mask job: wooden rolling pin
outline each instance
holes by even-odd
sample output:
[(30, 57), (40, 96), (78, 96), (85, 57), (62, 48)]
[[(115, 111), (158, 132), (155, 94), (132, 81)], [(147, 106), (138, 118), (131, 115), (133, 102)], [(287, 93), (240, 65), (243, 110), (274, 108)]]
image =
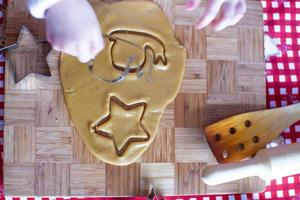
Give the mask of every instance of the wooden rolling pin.
[(205, 135), (209, 145), (216, 158), (219, 163), (223, 163), (240, 161), (252, 157), (261, 149), (265, 148), (265, 146), (280, 135), (282, 131), (300, 119), (300, 103), (280, 108), (246, 113), (227, 118), (205, 128)]
[(232, 163), (228, 163), (224, 164), (209, 166), (205, 168), (202, 174), (202, 181), (208, 185), (216, 185), (240, 179), (252, 176), (257, 176), (267, 181), (275, 178), (298, 174), (300, 173), (300, 144), (291, 144), (289, 145), (284, 145), (268, 149), (264, 149), (258, 152), (255, 157), (249, 160)]

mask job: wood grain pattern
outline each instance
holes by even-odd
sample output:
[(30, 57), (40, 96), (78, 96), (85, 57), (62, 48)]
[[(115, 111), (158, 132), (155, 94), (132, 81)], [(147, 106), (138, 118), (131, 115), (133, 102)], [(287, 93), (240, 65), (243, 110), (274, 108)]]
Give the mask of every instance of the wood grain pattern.
[[(63, 94), (61, 90), (37, 90), (36, 99), (37, 97), (37, 102), (36, 106), (37, 112), (36, 111), (37, 116), (37, 120), (36, 122), (38, 127), (66, 127), (70, 126), (70, 122), (69, 117), (66, 106), (64, 100)], [(47, 112), (47, 115), (43, 114)]]
[[(240, 95), (224, 94), (213, 94), (208, 96), (207, 102), (207, 120), (205, 125), (207, 126), (223, 119), (229, 116), (236, 115), (234, 114), (238, 114), (242, 111), (240, 109), (241, 107), (241, 97)], [(265, 105), (264, 100), (261, 104)]]
[(97, 195), (104, 196), (105, 194), (105, 165), (103, 164), (72, 164), (71, 166), (70, 187), (71, 195), (75, 196), (76, 195)]
[(31, 16), (27, 8), (27, 0), (18, 0), (18, 4), (14, 1), (8, 1), (7, 7), (6, 26), (6, 45), (8, 45), (16, 42), (21, 28), (23, 25), (26, 26), (37, 40), (45, 40), (45, 28), (44, 21), (42, 20), (36, 19)]
[[(239, 52), (238, 46), (239, 42), (238, 38), (234, 37), (231, 38), (215, 37), (208, 36), (207, 39), (207, 59), (212, 60), (222, 60), (235, 61), (239, 60)], [(222, 48), (219, 47), (221, 46)]]
[(189, 94), (179, 93), (175, 100), (175, 127), (199, 128), (203, 128), (204, 126), (205, 119), (206, 115), (206, 96), (203, 92), (203, 94)]
[(240, 53), (240, 61), (243, 62), (252, 62), (250, 63), (261, 62), (264, 58), (263, 59), (264, 52), (263, 54), (263, 49), (258, 49), (256, 52), (256, 46), (263, 46), (263, 37), (262, 30), (250, 29), (240, 29), (239, 32), (240, 44), (239, 42), (240, 48), (239, 47)]
[[(157, 136), (152, 144), (142, 157), (134, 164), (129, 166), (117, 167), (105, 164), (95, 158), (89, 151), (82, 141), (69, 117), (62, 94), (59, 73), (60, 54), (53, 50), (49, 52), (44, 33), (44, 21), (33, 19), (26, 8), (26, 0), (11, 0), (8, 4), (8, 11), (6, 35), (6, 44), (16, 43), (22, 25), (26, 26), (37, 41), (38, 48), (41, 52), (36, 57), (36, 66), (30, 66), (38, 69), (48, 65), (51, 75), (47, 77), (32, 73), (16, 84), (13, 75), (13, 68), (9, 62), (6, 63), (5, 78), (5, 126), (4, 149), (4, 187), (7, 195), (55, 195), (92, 196), (146, 195), (151, 184), (161, 195), (187, 194), (198, 193), (202, 194), (211, 193), (256, 192), (264, 190), (264, 182), (257, 178), (250, 178), (218, 186), (205, 186), (201, 180), (201, 172), (205, 166), (217, 163), (204, 137), (203, 128), (208, 125), (229, 116), (241, 113), (265, 108), (265, 75), (263, 55), (263, 27), (262, 12), (258, 1), (247, 0), (248, 10), (245, 16), (237, 25), (216, 33), (207, 29), (199, 31), (193, 27), (201, 14), (205, 11), (206, 1), (201, 1), (200, 7), (194, 11), (188, 12), (185, 8), (185, 0), (154, 0), (164, 11), (172, 24), (174, 33), (183, 46), (188, 50), (188, 58), (186, 64), (186, 69), (179, 93), (175, 100), (167, 106), (160, 122)], [(121, 0), (104, 0), (109, 3), (116, 2)]]
[(34, 74), (32, 73), (25, 77), (23, 80), (16, 84), (15, 81), (13, 69), (9, 61), (6, 61), (5, 74), (5, 86), (7, 90), (33, 90), (37, 89), (37, 85), (39, 84), (39, 80), (40, 80), (46, 77), (44, 77), (38, 76), (40, 75)]
[(174, 111), (175, 113), (174, 106), (174, 101), (170, 103), (166, 108), (160, 121), (160, 122), (159, 126), (165, 128), (171, 128), (175, 127), (175, 115)]
[(29, 196), (30, 195), (35, 194), (35, 181), (34, 179), (35, 175), (35, 171), (34, 164), (5, 164), (3, 169), (4, 175), (4, 183), (5, 193), (8, 194), (21, 196), (21, 195), (25, 196)]
[(5, 110), (5, 124), (9, 124), (28, 125), (35, 125), (36, 114), (35, 105), (36, 101), (35, 96), (35, 91), (33, 90), (28, 91), (20, 90), (21, 91), (11, 90), (13, 91), (6, 90), (5, 93), (5, 102), (6, 102), (4, 106)]
[(175, 33), (178, 39), (181, 43), (186, 48), (187, 52), (187, 58), (190, 59), (205, 59), (206, 51), (206, 39), (205, 41), (206, 36), (205, 31), (201, 31), (197, 30), (194, 26), (188, 26), (176, 25), (175, 28)]
[(238, 29), (239, 28), (253, 29), (262, 30), (263, 23), (262, 16), (262, 12), (260, 12), (258, 11), (261, 5), (259, 4), (262, 4), (258, 1), (254, 0), (251, 0), (247, 1), (247, 11), (245, 14), (245, 15), (237, 25)]
[(173, 129), (164, 128), (160, 128), (157, 136), (154, 141), (143, 155), (142, 158), (142, 162), (149, 163), (174, 163), (175, 161), (175, 130)]
[(105, 179), (106, 185), (106, 195), (110, 196), (114, 195), (121, 196), (134, 196), (140, 193), (140, 164), (136, 163), (128, 166), (115, 166), (107, 164), (106, 165), (106, 181)]
[(39, 196), (41, 195), (52, 196), (56, 195), (58, 196), (69, 195), (70, 193), (70, 168), (69, 164), (63, 163), (36, 163), (35, 166), (35, 194)]
[(62, 162), (71, 163), (72, 161), (72, 157), (71, 128), (69, 127), (64, 128), (62, 127), (57, 128), (55, 127), (38, 127), (36, 130), (36, 137), (35, 142), (36, 145), (35, 150), (36, 148), (35, 157), (37, 162)]
[(6, 138), (4, 142), (4, 151), (5, 149), (4, 156), (4, 160), (6, 160), (6, 163), (33, 163), (35, 160), (35, 127), (33, 126), (6, 126), (5, 129), (5, 136)]
[(237, 94), (238, 90), (237, 85), (237, 63), (233, 61), (207, 61), (207, 65), (208, 89), (208, 93), (211, 94)]
[(174, 11), (174, 21), (175, 25), (179, 25), (190, 26), (194, 25), (197, 21), (200, 15), (203, 14), (204, 14), (205, 10), (206, 0), (202, 1), (201, 2), (199, 8), (198, 8), (191, 12), (187, 11), (185, 4), (185, 0), (173, 0), (174, 4), (173, 3)]
[(176, 193), (193, 194), (203, 194), (206, 190), (206, 185), (202, 182), (201, 178), (201, 174), (205, 167), (206, 167), (206, 163), (176, 163)]
[(202, 129), (184, 128), (176, 128), (175, 131), (175, 157), (176, 163), (181, 162), (193, 162), (199, 161), (205, 163), (212, 163), (216, 162), (214, 157), (211, 152), (206, 141), (204, 133)]
[(240, 64), (238, 67), (237, 74), (237, 78), (239, 90), (239, 93), (242, 95), (246, 94), (259, 95), (263, 94), (263, 91), (265, 91), (265, 85), (263, 81), (265, 80), (265, 76), (260, 72), (264, 65), (263, 63), (260, 63), (256, 64)]
[(261, 95), (248, 94), (245, 94), (241, 95), (241, 101), (240, 112), (243, 113), (252, 111), (256, 111), (265, 109), (265, 104), (263, 103), (265, 100), (265, 96)]
[(185, 72), (181, 86), (180, 91), (180, 93), (205, 93), (207, 89), (206, 68), (206, 60), (194, 59), (188, 59), (186, 63)]
[[(94, 157), (91, 152), (87, 149), (75, 127), (72, 127), (72, 136), (71, 134), (72, 142), (72, 163), (88, 164), (92, 164), (101, 163), (101, 161)], [(74, 148), (75, 147), (77, 148)]]
[(140, 185), (141, 195), (145, 196), (148, 195), (149, 191), (152, 187), (156, 188), (156, 193), (157, 191), (158, 195), (165, 194), (174, 194), (175, 178), (175, 172), (174, 174), (175, 168), (174, 163), (165, 163), (161, 164), (157, 163), (144, 163), (142, 164), (141, 165), (141, 175)]

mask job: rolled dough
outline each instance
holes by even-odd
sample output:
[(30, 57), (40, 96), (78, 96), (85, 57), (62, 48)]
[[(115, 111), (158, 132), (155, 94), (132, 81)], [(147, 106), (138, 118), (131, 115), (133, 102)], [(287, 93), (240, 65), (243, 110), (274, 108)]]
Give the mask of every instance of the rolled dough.
[[(162, 10), (154, 3), (147, 1), (126, 1), (110, 4), (105, 4), (96, 0), (92, 0), (91, 3), (99, 19), (105, 39), (105, 48), (94, 60), (93, 73), (110, 80), (118, 76), (127, 68), (129, 56), (134, 58), (130, 66), (129, 75), (120, 83), (110, 83), (96, 79), (85, 64), (80, 63), (76, 58), (66, 54), (62, 54), (60, 73), (65, 99), (71, 118), (88, 149), (100, 160), (115, 165), (127, 165), (137, 160), (149, 146), (155, 137), (161, 116), (168, 103), (174, 99), (178, 91), (183, 77), (186, 54), (184, 47), (180, 46), (173, 33), (172, 28)], [(141, 72), (144, 76), (137, 78), (137, 72)]]

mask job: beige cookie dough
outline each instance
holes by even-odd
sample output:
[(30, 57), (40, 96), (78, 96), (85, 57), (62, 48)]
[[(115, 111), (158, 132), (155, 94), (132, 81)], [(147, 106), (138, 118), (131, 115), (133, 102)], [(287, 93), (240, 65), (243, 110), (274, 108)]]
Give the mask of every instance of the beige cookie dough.
[[(105, 39), (105, 49), (94, 59), (93, 75), (89, 70), (87, 64), (80, 63), (78, 59), (63, 53), (61, 60), (60, 73), (65, 99), (71, 118), (88, 149), (100, 160), (115, 165), (127, 165), (137, 160), (149, 146), (155, 137), (160, 119), (166, 107), (175, 97), (179, 89), (183, 76), (186, 56), (186, 52), (176, 39), (171, 26), (163, 12), (157, 5), (149, 1), (123, 1), (111, 4), (105, 4), (97, 0), (91, 1), (91, 3), (99, 19)], [(110, 83), (95, 78), (100, 76), (109, 80), (116, 78), (125, 71), (130, 62), (129, 75), (120, 83)], [(137, 74), (142, 75), (141, 78), (137, 78)], [(131, 62), (127, 61), (130, 56)]]

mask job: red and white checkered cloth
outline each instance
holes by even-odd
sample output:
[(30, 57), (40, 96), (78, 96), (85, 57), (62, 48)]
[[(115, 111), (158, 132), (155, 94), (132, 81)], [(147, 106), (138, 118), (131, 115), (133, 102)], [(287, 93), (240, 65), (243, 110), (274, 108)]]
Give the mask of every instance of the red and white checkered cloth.
[[(296, 1), (292, 0), (261, 0), (264, 12), (263, 16), (265, 24), (264, 29), (266, 33), (275, 40), (280, 51), (279, 55), (272, 57), (266, 62), (267, 100), (267, 108), (280, 107), (299, 102), (300, 98), (300, 11), (300, 0)], [(239, 194), (225, 195), (185, 196), (163, 197), (168, 200), (228, 200), (273, 199), (280, 199), (285, 200), (300, 199), (300, 175), (295, 175), (274, 180), (269, 182), (265, 192), (252, 194)], [(4, 97), (4, 68), (5, 64), (2, 56), (0, 56), (0, 147), (1, 157), (0, 162), (3, 166), (3, 151)], [(300, 142), (300, 123), (298, 123), (285, 130), (283, 134), (286, 144)], [(3, 173), (0, 169), (0, 196), (3, 196)], [(33, 200), (42, 198), (16, 198), (6, 197), (6, 199), (12, 199), (16, 200), (23, 199)], [(139, 197), (125, 198), (131, 200), (144, 200), (145, 198)], [(0, 7), (6, 1), (0, 0)], [(84, 198), (87, 199), (105, 199), (103, 198)], [(3, 15), (4, 14), (0, 13), (0, 22)], [(50, 198), (43, 198), (42, 199), (47, 200)], [(59, 200), (64, 198), (55, 198)]]

